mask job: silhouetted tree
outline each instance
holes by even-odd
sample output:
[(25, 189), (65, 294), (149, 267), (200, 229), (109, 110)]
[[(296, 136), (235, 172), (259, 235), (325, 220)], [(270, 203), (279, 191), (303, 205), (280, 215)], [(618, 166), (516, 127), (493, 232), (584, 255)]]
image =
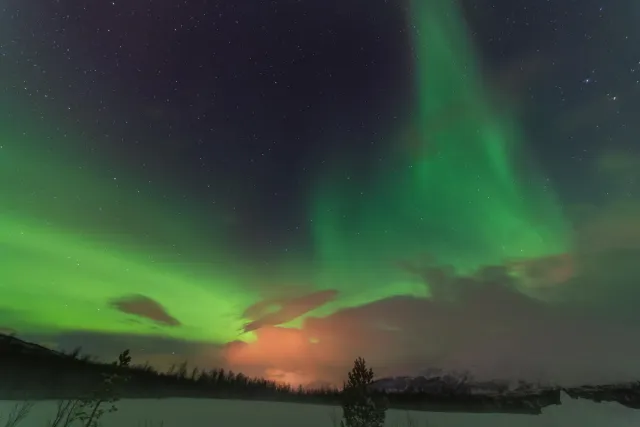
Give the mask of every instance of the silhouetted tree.
[(341, 422), (341, 427), (383, 427), (385, 419), (387, 406), (381, 399), (375, 399), (370, 390), (370, 386), (373, 381), (374, 375), (372, 368), (367, 368), (365, 360), (360, 357), (355, 360), (353, 369), (348, 374), (348, 381), (344, 384), (342, 398), (343, 419)]
[(178, 367), (177, 375), (180, 380), (184, 380), (187, 379), (188, 366), (188, 362), (184, 360)]

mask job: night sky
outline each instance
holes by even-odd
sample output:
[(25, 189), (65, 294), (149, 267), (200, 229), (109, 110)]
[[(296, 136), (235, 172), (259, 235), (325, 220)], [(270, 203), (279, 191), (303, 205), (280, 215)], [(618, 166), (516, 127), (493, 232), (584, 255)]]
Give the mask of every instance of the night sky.
[(432, 368), (468, 370), (478, 377), (514, 377), (565, 382), (610, 381), (640, 377), (640, 192), (640, 32), (636, 27), (640, 8), (634, 1), (554, 0), (248, 0), (244, 1), (170, 0), (5, 0), (0, 7), (0, 330), (59, 349), (78, 347), (106, 359), (130, 347), (135, 361), (164, 367), (183, 360), (202, 367), (218, 366), (294, 383), (315, 384), (340, 380), (356, 356), (364, 356), (380, 375), (413, 374)]

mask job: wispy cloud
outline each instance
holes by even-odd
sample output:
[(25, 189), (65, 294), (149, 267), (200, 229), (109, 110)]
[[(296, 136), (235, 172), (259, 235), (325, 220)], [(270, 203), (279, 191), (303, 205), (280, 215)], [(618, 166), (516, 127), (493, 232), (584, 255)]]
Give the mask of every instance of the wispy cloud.
[(179, 320), (169, 314), (165, 308), (159, 303), (151, 298), (141, 295), (129, 295), (114, 300), (110, 302), (110, 305), (122, 312), (151, 320), (157, 323), (168, 326), (178, 326), (181, 324)]

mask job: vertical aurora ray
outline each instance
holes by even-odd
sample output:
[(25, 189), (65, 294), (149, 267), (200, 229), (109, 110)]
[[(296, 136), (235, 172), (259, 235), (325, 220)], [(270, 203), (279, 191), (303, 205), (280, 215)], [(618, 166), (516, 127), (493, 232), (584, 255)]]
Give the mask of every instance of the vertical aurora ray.
[[(483, 265), (496, 265), (515, 259), (525, 259), (566, 252), (568, 248), (568, 229), (554, 194), (546, 189), (529, 161), (521, 154), (522, 135), (515, 120), (497, 112), (492, 106), (476, 67), (477, 60), (466, 38), (466, 30), (461, 13), (453, 0), (417, 0), (411, 2), (410, 16), (413, 27), (417, 100), (410, 126), (422, 149), (419, 157), (412, 152), (389, 149), (387, 157), (395, 162), (393, 167), (380, 169), (371, 186), (364, 191), (339, 184), (346, 171), (330, 171), (318, 185), (312, 204), (314, 232), (321, 281), (334, 284), (351, 296), (351, 303), (368, 301), (400, 293), (415, 293), (416, 286), (400, 275), (393, 261), (417, 259), (426, 254), (434, 256), (438, 262), (452, 265), (460, 271), (472, 271)], [(403, 134), (399, 133), (393, 143), (404, 144)]]

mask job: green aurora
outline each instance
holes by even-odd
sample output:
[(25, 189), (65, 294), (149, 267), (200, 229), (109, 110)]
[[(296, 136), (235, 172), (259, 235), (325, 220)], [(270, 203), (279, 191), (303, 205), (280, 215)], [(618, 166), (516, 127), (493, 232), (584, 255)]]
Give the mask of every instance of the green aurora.
[[(519, 151), (522, 138), (514, 119), (497, 115), (483, 86), (474, 55), (467, 41), (464, 22), (454, 1), (412, 1), (411, 17), (414, 30), (418, 100), (413, 124), (428, 155), (417, 157), (406, 150), (397, 170), (379, 172), (373, 190), (365, 194), (336, 190), (345, 187), (343, 171), (338, 171), (320, 185), (314, 207), (314, 237), (317, 243), (322, 275), (328, 283), (339, 283), (338, 288), (347, 287), (361, 298), (370, 300), (416, 289), (416, 285), (399, 276), (394, 261), (420, 261), (424, 255), (435, 256), (438, 263), (451, 265), (461, 272), (472, 272), (480, 266), (502, 264), (507, 260), (534, 258), (568, 251), (568, 229), (555, 196), (549, 191), (544, 191), (541, 180)], [(360, 290), (353, 287), (354, 283), (361, 284)]]
[[(18, 133), (10, 121), (4, 121), (0, 138), (0, 191), (3, 196), (0, 219), (0, 256), (3, 262), (0, 280), (0, 315), (2, 325), (24, 333), (76, 330), (158, 335), (223, 342), (234, 339), (243, 323), (238, 314), (257, 299), (243, 289), (236, 274), (233, 279), (215, 263), (195, 263), (180, 249), (190, 246), (200, 246), (199, 238), (206, 223), (185, 221), (186, 215), (196, 218), (197, 213), (185, 212), (184, 218), (167, 203), (162, 204), (140, 194), (131, 183), (117, 181), (92, 169), (91, 164), (79, 171), (67, 168), (72, 153), (50, 148), (54, 144), (41, 132)], [(182, 327), (161, 327), (151, 322), (146, 323), (135, 316), (127, 316), (109, 306), (108, 302), (131, 294), (140, 294), (161, 302), (170, 314), (180, 320)], [(219, 246), (205, 252), (210, 259), (220, 259)], [(131, 236), (117, 230), (139, 230)], [(233, 261), (228, 257), (219, 262), (228, 266)], [(12, 117), (8, 107), (2, 117)]]
[[(397, 268), (396, 261), (418, 259), (425, 254), (437, 255), (437, 261), (466, 271), (516, 258), (533, 258), (568, 251), (568, 229), (554, 195), (542, 189), (540, 179), (519, 151), (522, 139), (516, 121), (494, 112), (477, 68), (477, 60), (466, 40), (464, 19), (451, 1), (414, 1), (411, 13), (415, 36), (417, 104), (411, 121), (428, 153), (420, 157), (404, 152), (396, 156), (399, 167), (378, 170), (369, 191), (363, 195), (342, 184), (344, 172), (334, 168), (321, 176), (310, 196), (314, 253), (307, 269), (316, 289), (338, 289), (339, 299), (313, 312), (314, 316), (328, 314), (338, 309), (400, 294), (427, 295), (424, 284)], [(145, 184), (127, 176), (112, 177), (89, 162), (81, 171), (66, 168), (75, 152), (54, 148), (68, 146), (70, 141), (52, 141), (44, 129), (25, 135), (17, 131), (19, 105), (4, 105), (0, 127), (0, 260), (0, 324), (26, 332), (81, 330), (115, 333), (150, 334), (221, 343), (236, 339), (243, 324), (242, 311), (262, 298), (253, 291), (255, 277), (243, 272), (241, 261), (224, 249), (226, 236), (221, 219), (203, 217), (187, 207), (181, 213), (160, 197), (141, 197), (135, 190)], [(177, 327), (160, 327), (112, 308), (107, 302), (130, 294), (142, 294), (158, 302), (182, 324)], [(203, 222), (219, 237), (208, 245), (200, 239)], [(143, 228), (146, 239), (116, 233), (134, 225)], [(435, 126), (448, 111), (456, 111), (453, 125)], [(216, 262), (201, 263), (189, 262), (190, 250)], [(390, 157), (398, 152), (387, 146)]]

